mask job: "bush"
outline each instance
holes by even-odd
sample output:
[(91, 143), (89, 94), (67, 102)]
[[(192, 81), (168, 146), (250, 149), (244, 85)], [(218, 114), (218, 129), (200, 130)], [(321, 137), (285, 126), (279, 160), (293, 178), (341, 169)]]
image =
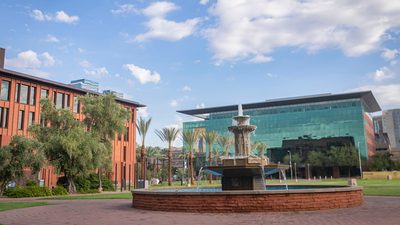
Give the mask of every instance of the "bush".
[(10, 188), (6, 190), (5, 195), (8, 197), (15, 198), (32, 197), (36, 197), (51, 196), (52, 194), (51, 190), (45, 187), (33, 186), (29, 186), (25, 187), (22, 187)]
[(58, 186), (54, 188), (51, 190), (52, 195), (66, 195), (68, 194), (67, 190), (63, 187), (62, 186)]
[[(98, 192), (99, 182), (98, 175), (96, 174), (89, 174), (91, 175), (84, 176), (80, 176), (75, 179), (75, 184), (76, 188), (79, 193), (96, 193)], [(102, 177), (102, 187), (104, 191), (115, 191), (112, 181), (110, 180), (106, 177)], [(56, 184), (62, 186), (67, 189), (68, 187), (68, 183), (66, 178), (61, 176)]]
[(30, 180), (26, 182), (26, 185), (27, 187), (32, 186), (38, 186), (37, 182), (32, 180)]

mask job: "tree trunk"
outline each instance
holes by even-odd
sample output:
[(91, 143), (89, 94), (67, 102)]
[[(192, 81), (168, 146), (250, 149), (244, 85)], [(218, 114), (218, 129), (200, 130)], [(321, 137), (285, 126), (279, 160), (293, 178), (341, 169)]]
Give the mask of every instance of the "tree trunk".
[(142, 169), (141, 174), (141, 178), (142, 180), (146, 180), (145, 175), (146, 166), (145, 159), (145, 150), (144, 143), (142, 143), (141, 150), (141, 165)]
[(98, 171), (99, 185), (98, 191), (101, 192), (102, 192), (103, 188), (102, 187), (102, 181), (101, 172), (101, 168), (99, 168)]
[(194, 179), (193, 164), (193, 158), (192, 151), (190, 151), (189, 154), (189, 167), (190, 179), (191, 185), (194, 185)]
[(74, 181), (74, 179), (73, 178), (68, 176), (67, 178), (68, 184), (68, 192), (71, 193), (75, 193), (77, 192), (76, 187)]
[(3, 196), (5, 190), (9, 182), (10, 181), (6, 180), (1, 184), (0, 191), (0, 196)]
[(171, 186), (172, 184), (172, 148), (171, 144), (169, 144), (168, 151), (168, 186)]
[[(210, 143), (209, 148), (209, 166), (212, 166), (212, 146)], [(213, 180), (212, 175), (212, 174), (209, 174), (209, 184), (212, 184), (212, 178)]]

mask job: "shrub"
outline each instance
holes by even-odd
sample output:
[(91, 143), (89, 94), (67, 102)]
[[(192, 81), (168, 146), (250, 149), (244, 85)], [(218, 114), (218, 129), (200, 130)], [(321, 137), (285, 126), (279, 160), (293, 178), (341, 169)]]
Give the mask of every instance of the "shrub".
[(51, 196), (52, 194), (51, 190), (45, 187), (33, 186), (29, 186), (25, 187), (21, 187), (11, 188), (6, 190), (5, 195), (8, 197), (15, 198), (32, 197), (36, 197)]
[(37, 182), (36, 182), (32, 180), (28, 180), (26, 183), (26, 185), (27, 187), (32, 186), (38, 186)]
[(67, 195), (68, 193), (66, 189), (62, 186), (58, 186), (54, 188), (51, 190), (52, 195)]
[[(77, 191), (80, 193), (96, 193), (98, 192), (99, 182), (98, 175), (96, 174), (89, 174), (91, 175), (84, 176), (80, 176), (75, 179), (75, 183)], [(102, 186), (104, 191), (115, 191), (112, 181), (110, 180), (106, 177), (102, 177)], [(57, 183), (57, 185), (63, 186), (64, 188), (68, 188), (68, 183), (66, 178), (64, 177), (60, 177)]]

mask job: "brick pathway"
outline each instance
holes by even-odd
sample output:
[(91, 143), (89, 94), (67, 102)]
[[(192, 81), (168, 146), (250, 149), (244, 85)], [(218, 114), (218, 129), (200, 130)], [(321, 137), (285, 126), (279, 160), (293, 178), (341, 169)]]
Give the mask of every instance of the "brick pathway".
[(317, 224), (348, 224), (354, 225), (358, 224), (369, 225), (400, 225), (400, 198), (392, 197), (365, 197), (365, 203), (361, 207), (346, 209), (342, 209), (308, 212), (284, 213), (257, 213), (213, 214), (183, 213), (157, 212), (133, 209), (129, 200), (55, 200), (47, 201), (52, 205), (20, 209), (2, 212), (0, 212), (0, 223), (8, 225), (16, 224), (45, 225), (49, 224), (54, 225), (69, 225), (82, 224), (87, 225), (94, 224), (98, 225), (105, 224), (133, 224), (137, 225), (144, 224), (148, 225), (167, 224), (175, 225), (186, 224), (216, 224), (220, 225), (225, 224), (291, 224), (289, 225), (300, 224), (308, 225)]

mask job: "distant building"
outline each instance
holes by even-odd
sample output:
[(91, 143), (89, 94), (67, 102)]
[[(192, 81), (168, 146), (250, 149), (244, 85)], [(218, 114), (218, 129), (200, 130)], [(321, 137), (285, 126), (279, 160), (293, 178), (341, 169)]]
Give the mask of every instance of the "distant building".
[(373, 116), (373, 121), (375, 137), (376, 149), (377, 152), (386, 151), (388, 151), (390, 148), (390, 142), (388, 136), (388, 135), (385, 130), (384, 132), (382, 116), (375, 116), (374, 118)]
[(391, 110), (386, 110), (382, 112), (382, 123), (383, 131), (386, 135), (387, 133), (387, 137), (389, 144), (389, 150), (391, 154), (392, 154), (394, 159), (396, 159), (400, 160), (400, 109), (393, 109)]
[(86, 79), (80, 79), (76, 80), (70, 81), (73, 86), (88, 90), (96, 92), (99, 92), (99, 83), (97, 82)]
[(123, 98), (124, 96), (124, 94), (122, 93), (111, 90), (105, 90), (104, 89), (103, 94), (112, 94), (119, 98)]

